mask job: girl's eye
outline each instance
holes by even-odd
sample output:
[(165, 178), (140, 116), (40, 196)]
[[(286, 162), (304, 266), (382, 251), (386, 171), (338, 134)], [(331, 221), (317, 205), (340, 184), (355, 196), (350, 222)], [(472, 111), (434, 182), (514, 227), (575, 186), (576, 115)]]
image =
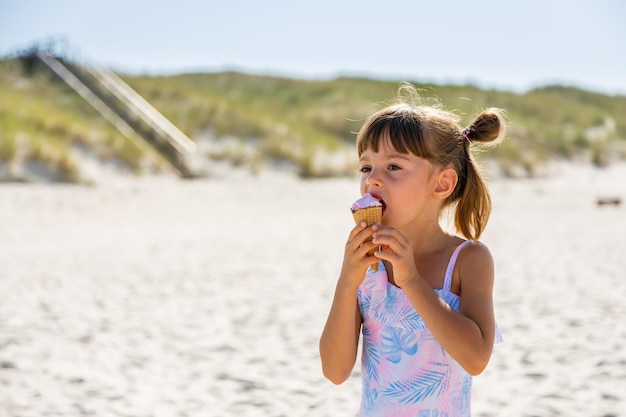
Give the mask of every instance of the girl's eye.
[(389, 170), (397, 170), (401, 169), (400, 166), (394, 164), (390, 164), (388, 167)]
[(367, 166), (364, 166), (359, 169), (359, 171), (362, 173), (366, 173), (371, 171), (371, 167)]

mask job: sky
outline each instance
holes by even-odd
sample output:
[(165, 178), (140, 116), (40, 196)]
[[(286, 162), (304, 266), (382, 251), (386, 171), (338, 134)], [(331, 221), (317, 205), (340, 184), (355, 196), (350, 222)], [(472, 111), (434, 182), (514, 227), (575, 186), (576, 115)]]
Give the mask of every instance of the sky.
[(250, 1), (238, 0), (169, 1), (113, 0), (0, 0), (0, 57), (50, 38), (62, 40), (73, 57), (126, 74), (166, 74), (231, 70), (309, 79), (323, 79), (347, 75), (403, 81), (462, 84), (471, 83), (483, 88), (493, 88), (520, 92), (550, 84), (569, 85), (610, 94), (626, 94), (626, 0), (530, 0), (510, 2), (503, 1), (457, 0), (406, 1), (382, 0)]

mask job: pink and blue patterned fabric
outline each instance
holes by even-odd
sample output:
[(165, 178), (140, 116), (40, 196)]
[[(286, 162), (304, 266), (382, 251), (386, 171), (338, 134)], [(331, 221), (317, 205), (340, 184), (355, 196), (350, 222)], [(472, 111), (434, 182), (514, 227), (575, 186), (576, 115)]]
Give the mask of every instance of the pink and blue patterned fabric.
[[(380, 261), (378, 271), (368, 270), (358, 293), (358, 300), (363, 322), (362, 378), (363, 390), (360, 411), (361, 417), (470, 417), (470, 402), (472, 378), (441, 346), (428, 329), (401, 289), (389, 283), (384, 266)], [(460, 297), (450, 291), (453, 270), (459, 251), (471, 241), (465, 241), (455, 249), (447, 268), (443, 288), (434, 290), (454, 310), (459, 311)], [(496, 343), (502, 340), (500, 333), (496, 328)]]

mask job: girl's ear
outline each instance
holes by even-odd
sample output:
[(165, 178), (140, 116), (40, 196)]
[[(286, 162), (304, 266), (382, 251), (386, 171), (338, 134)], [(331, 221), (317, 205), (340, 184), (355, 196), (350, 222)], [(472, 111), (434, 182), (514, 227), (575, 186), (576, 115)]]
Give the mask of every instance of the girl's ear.
[(458, 180), (458, 176), (455, 170), (451, 168), (447, 168), (440, 171), (437, 175), (437, 180), (433, 189), (433, 197), (436, 199), (443, 200), (447, 198), (454, 190), (457, 184)]

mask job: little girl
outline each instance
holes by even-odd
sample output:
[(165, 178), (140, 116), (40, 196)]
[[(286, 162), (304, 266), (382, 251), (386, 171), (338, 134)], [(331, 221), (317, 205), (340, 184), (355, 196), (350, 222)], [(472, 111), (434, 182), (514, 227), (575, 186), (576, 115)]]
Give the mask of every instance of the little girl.
[[(401, 101), (397, 104), (383, 109), (370, 116), (357, 135), (357, 148), (360, 161), (360, 194), (370, 193), (383, 204), (382, 223), (367, 227), (364, 221), (355, 226), (349, 235), (331, 309), (320, 342), (320, 353), (324, 375), (335, 384), (343, 383), (350, 375), (356, 360), (360, 331), (363, 335), (362, 362), (362, 395), (360, 416), (416, 416), (435, 417), (470, 416), (471, 378), (484, 370), (490, 358), (494, 343), (500, 341), (494, 318), (492, 292), (494, 277), (493, 259), (487, 247), (477, 240), (485, 228), (491, 209), (490, 194), (470, 149), (476, 143), (495, 143), (504, 136), (505, 124), (497, 108), (485, 110), (465, 129), (459, 127), (459, 117), (436, 106), (415, 106)], [(445, 208), (453, 209), (455, 229), (461, 237), (447, 233), (439, 223)], [(379, 270), (375, 271), (367, 265), (377, 262)], [(367, 255), (371, 248), (379, 248), (373, 255)]]

